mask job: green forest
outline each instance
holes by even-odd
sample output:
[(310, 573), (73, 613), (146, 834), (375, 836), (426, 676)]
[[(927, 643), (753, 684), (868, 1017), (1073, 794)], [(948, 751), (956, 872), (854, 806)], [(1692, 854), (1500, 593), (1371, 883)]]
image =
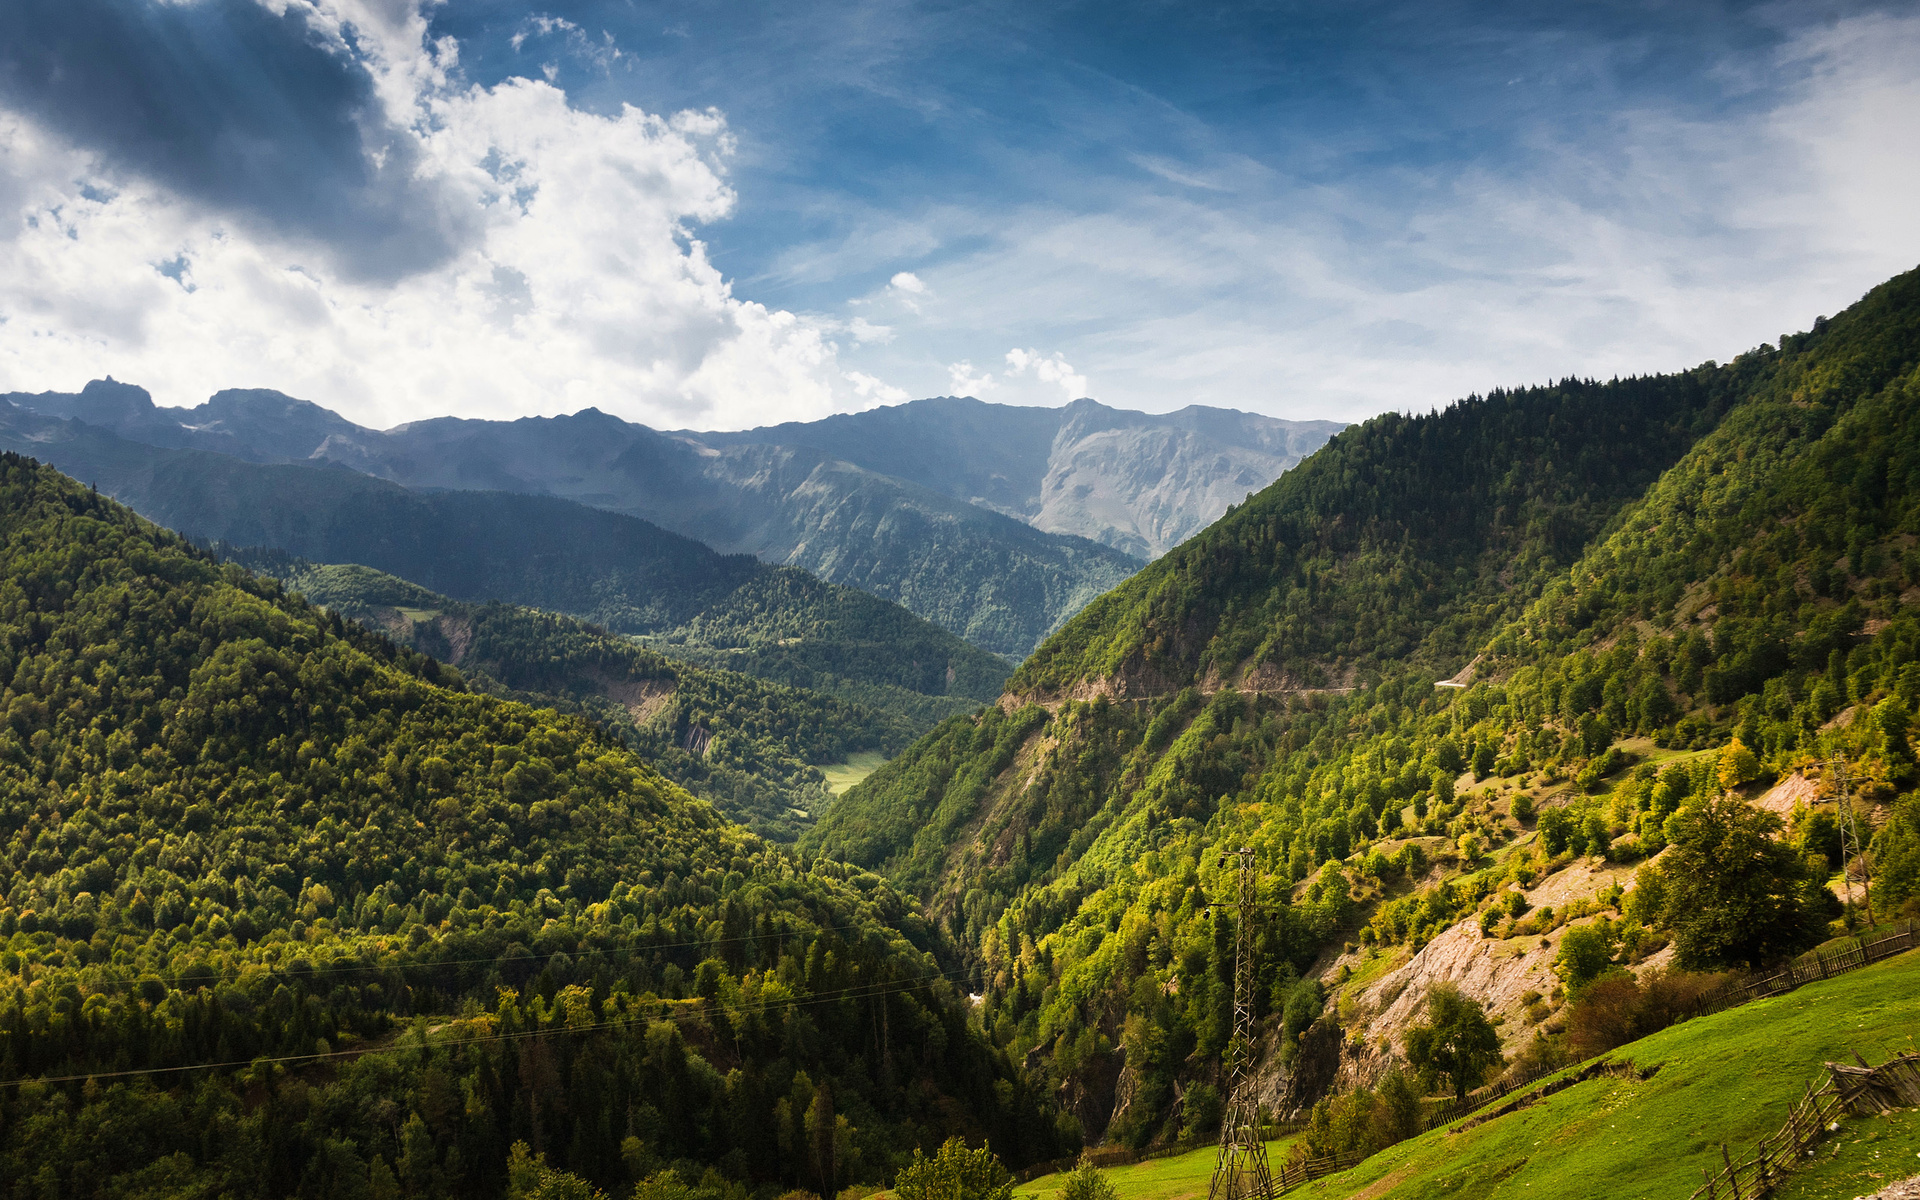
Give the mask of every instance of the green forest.
[(863, 870), (796, 857), (719, 816), (591, 721), (476, 691), (440, 663), (288, 594), (280, 584), (213, 557), (47, 467), (0, 455), (0, 851), (6, 883), (0, 935), (0, 1188), (39, 1196), (501, 1196), (517, 1142), (553, 1169), (625, 1194), (641, 1181), (716, 1200), (877, 1181), (952, 1135), (988, 1140), (1012, 1162), (1056, 1154), (1072, 1135), (973, 1021), (913, 900)]
[(997, 696), (1009, 663), (890, 602), (855, 588), (828, 584), (799, 568), (767, 566), (747, 555), (725, 555), (641, 519), (555, 498), (498, 491), (417, 492), (334, 465), (252, 463), (223, 454), (143, 445), (82, 424), (39, 418), (13, 410), (0, 413), (0, 442), (43, 458), (128, 504), (157, 523), (205, 543), (271, 548), (318, 563), (361, 563), (463, 603), (499, 602), (576, 616), (617, 634), (647, 637), (673, 656), (904, 714), (927, 725)]
[[(1839, 850), (1827, 812), (1730, 819), (1718, 799), (1800, 771), (1831, 796), (1830, 756), (1851, 758), (1853, 794), (1885, 817), (1872, 840), (1883, 913), (1920, 894), (1920, 811), (1912, 745), (1920, 703), (1920, 433), (1920, 272), (1898, 278), (1807, 333), (1681, 374), (1493, 393), (1426, 416), (1388, 415), (1349, 430), (1239, 509), (1085, 610), (1016, 672), (999, 707), (948, 721), (841, 799), (802, 846), (880, 871), (920, 897), (969, 962), (995, 1042), (1042, 1061), (1062, 1095), (1080, 1096), (1084, 1133), (1144, 1144), (1218, 1121), (1211, 1065), (1229, 1033), (1232, 921), (1207, 904), (1224, 891), (1211, 848), (1253, 846), (1265, 877), (1259, 1010), (1282, 1021), (1281, 1054), (1293, 1053), (1328, 1001), (1307, 969), (1343, 943), (1420, 945), (1465, 918), (1497, 937), (1534, 935), (1589, 912), (1526, 912), (1513, 889), (1583, 855), (1632, 864), (1674, 844), (1673, 863), (1717, 861), (1716, 847), (1769, 845), (1762, 870), (1715, 884), (1750, 899), (1728, 909), (1687, 870), (1645, 868), (1633, 901), (1598, 925), (1598, 971), (1672, 942), (1690, 970), (1759, 965), (1824, 939), (1841, 913), (1825, 887)], [(1535, 831), (1525, 854), (1494, 853)], [(1113, 1102), (1124, 1061), (1130, 1095)]]
[(868, 749), (894, 755), (927, 728), (896, 707), (882, 711), (740, 673), (697, 668), (572, 618), (498, 603), (462, 604), (366, 566), (312, 564), (278, 551), (214, 547), (219, 556), (275, 578), (310, 602), (366, 625), (459, 671), (469, 687), (543, 707), (584, 714), (618, 735), (660, 773), (766, 838), (791, 843), (829, 800), (820, 767)]
[[(1250, 847), (1263, 882), (1255, 1008), (1292, 1083), (1336, 1063), (1355, 1032), (1348, 962), (1392, 962), (1460, 929), (1516, 950), (1558, 933), (1552, 996), (1531, 992), (1513, 1061), (1476, 1004), (1435, 989), (1394, 1070), (1311, 1109), (1301, 1154), (1370, 1149), (1416, 1126), (1422, 1091), (1460, 1096), (1498, 1070), (1568, 1064), (1692, 1015), (1729, 977), (1810, 949), (1867, 918), (1841, 901), (1870, 862), (1877, 919), (1920, 913), (1920, 271), (1795, 336), (1680, 373), (1499, 392), (1361, 424), (1071, 620), (1015, 671), (882, 601), (851, 604), (807, 575), (649, 541), (658, 532), (476, 493), (411, 496), (365, 515), (383, 538), (505, 524), (486, 554), (435, 545), (417, 575), (189, 541), (28, 457), (0, 457), (0, 858), (0, 1189), (40, 1196), (636, 1196), (637, 1200), (774, 1200), (979, 1174), (1004, 1192), (1004, 1170), (1105, 1141), (1140, 1147), (1208, 1134), (1221, 1120), (1236, 938), (1219, 851)], [(509, 560), (553, 531), (591, 547), (632, 543), (576, 577)], [(1528, 885), (1582, 864), (1618, 875), (1579, 900), (1529, 903)], [(873, 749), (896, 757), (830, 804), (819, 767)], [(1868, 854), (1850, 860), (1830, 808), (1843, 755)], [(1637, 981), (1624, 970), (1671, 946), (1671, 966)], [(1795, 804), (1753, 805), (1775, 783), (1792, 783)]]

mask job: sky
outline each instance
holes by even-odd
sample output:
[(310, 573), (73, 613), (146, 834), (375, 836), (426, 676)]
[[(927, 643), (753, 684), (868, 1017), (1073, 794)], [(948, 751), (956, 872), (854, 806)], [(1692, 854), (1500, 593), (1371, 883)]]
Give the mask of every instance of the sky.
[(1440, 0), (1271, 3), (654, 0), (9, 0), (0, 16), (0, 391), (73, 390), (102, 375), (147, 386), (160, 404), (194, 405), (222, 387), (275, 387), (378, 427), (440, 414), (496, 418), (597, 408), (661, 428), (737, 429), (949, 393), (1028, 405), (1085, 397), (1152, 412), (1199, 403), (1305, 420), (1424, 410), (1494, 387), (1685, 368), (1797, 332), (1920, 258), (1920, 3), (1507, 3)]

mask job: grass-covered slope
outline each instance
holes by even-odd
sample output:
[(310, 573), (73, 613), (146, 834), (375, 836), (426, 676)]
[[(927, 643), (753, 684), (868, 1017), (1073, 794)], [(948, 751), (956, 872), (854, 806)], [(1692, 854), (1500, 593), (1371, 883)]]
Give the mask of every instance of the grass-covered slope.
[[(1180, 1088), (1206, 1080), (1226, 1032), (1222, 941), (1204, 905), (1222, 889), (1209, 847), (1252, 845), (1273, 900), (1291, 899), (1267, 924), (1258, 1008), (1278, 1014), (1320, 954), (1361, 936), (1416, 948), (1577, 852), (1631, 860), (1664, 846), (1676, 819), (1720, 790), (1722, 762), (1753, 790), (1844, 751), (1869, 799), (1898, 802), (1880, 838), (1890, 902), (1920, 890), (1920, 806), (1912, 800), (1914, 715), (1920, 700), (1919, 520), (1920, 274), (1899, 277), (1808, 334), (1681, 377), (1467, 402), (1429, 419), (1387, 418), (1344, 435), (1245, 507), (1084, 614), (1017, 673), (1000, 708), (948, 722), (844, 796), (803, 844), (883, 869), (921, 895), (975, 957), (989, 1025), (1016, 1050), (1038, 1049), (1081, 1094), (1115, 1095), (1112, 1133), (1140, 1142), (1181, 1128)], [(1617, 429), (1591, 396), (1717, 396), (1690, 411), (1715, 427), (1656, 468), (1655, 437)], [(1484, 856), (1515, 838), (1518, 791), (1554, 804), (1553, 832), (1487, 866)], [(1632, 745), (1716, 750), (1693, 771), (1653, 770)], [(1452, 526), (1430, 520), (1426, 506), (1484, 516)], [(1454, 481), (1455, 502), (1406, 480)], [(1471, 661), (1467, 688), (1433, 686)], [(1384, 448), (1376, 461), (1341, 457), (1366, 444)]]
[[(1810, 1083), (1825, 1084), (1823, 1062), (1851, 1062), (1855, 1052), (1876, 1064), (1920, 1036), (1920, 953), (1909, 954), (1781, 996), (1695, 1019), (1618, 1048), (1607, 1057), (1659, 1070), (1647, 1080), (1600, 1076), (1561, 1090), (1543, 1101), (1453, 1135), (1442, 1128), (1376, 1154), (1354, 1169), (1315, 1185), (1313, 1196), (1420, 1200), (1430, 1197), (1594, 1197), (1688, 1195), (1703, 1184), (1702, 1171), (1718, 1172), (1723, 1142), (1737, 1158), (1782, 1126)], [(1790, 1176), (1783, 1195), (1820, 1195), (1821, 1159), (1838, 1166), (1852, 1154), (1853, 1120), (1846, 1118), (1801, 1181)], [(1886, 1145), (1885, 1183), (1920, 1172), (1920, 1140), (1909, 1133)]]
[[(51, 469), (11, 454), (0, 459), (0, 1081), (50, 1078), (0, 1089), (0, 1189), (72, 1196), (500, 1195), (508, 1146), (524, 1138), (560, 1166), (614, 1189), (674, 1162), (713, 1199), (885, 1177), (899, 1157), (955, 1131), (992, 1136), (1010, 1158), (1057, 1152), (1054, 1133), (1000, 1056), (971, 1031), (962, 999), (943, 982), (912, 904), (871, 876), (823, 862), (808, 870), (687, 794), (585, 720), (437, 683), (437, 665), (209, 557)], [(407, 1051), (328, 1060), (299, 1057), (388, 1045), (404, 1033)], [(290, 1062), (178, 1072), (177, 1068), (291, 1057)]]
[(224, 551), (227, 559), (274, 577), (309, 601), (379, 630), (401, 644), (458, 667), (470, 686), (544, 707), (584, 713), (616, 732), (661, 773), (763, 836), (790, 843), (829, 800), (828, 781), (820, 768), (864, 752), (895, 753), (922, 730), (898, 712), (886, 713), (748, 675), (695, 667), (568, 617), (508, 605), (459, 603), (365, 566), (313, 564), (275, 551)]
[(365, 564), (457, 600), (476, 603), (490, 600), (576, 615), (617, 633), (652, 636), (682, 651), (787, 684), (865, 699), (893, 696), (935, 719), (996, 695), (1006, 673), (1005, 662), (889, 602), (853, 588), (827, 584), (798, 569), (769, 567), (745, 555), (726, 555), (642, 520), (559, 499), (495, 491), (417, 492), (343, 468), (293, 464), (263, 465), (201, 450), (156, 449), (83, 424), (0, 407), (0, 445), (40, 458), (120, 499), (151, 519), (196, 539), (274, 548), (315, 562)]

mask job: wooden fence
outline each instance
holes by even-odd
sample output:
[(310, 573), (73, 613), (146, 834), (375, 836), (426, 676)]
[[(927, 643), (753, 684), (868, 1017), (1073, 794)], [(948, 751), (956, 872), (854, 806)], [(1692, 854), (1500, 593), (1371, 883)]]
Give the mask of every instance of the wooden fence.
[(1832, 1119), (1843, 1110), (1861, 1114), (1882, 1113), (1897, 1107), (1920, 1105), (1920, 1054), (1901, 1055), (1873, 1069), (1855, 1054), (1857, 1066), (1827, 1063), (1828, 1083), (1818, 1089), (1810, 1082), (1804, 1096), (1792, 1107), (1787, 1122), (1779, 1131), (1759, 1141), (1752, 1155), (1736, 1163), (1724, 1142), (1721, 1147), (1723, 1168), (1716, 1174), (1703, 1168), (1704, 1184), (1692, 1194), (1692, 1200), (1762, 1200), (1826, 1132)]
[(1821, 948), (1802, 956), (1767, 974), (1750, 977), (1738, 986), (1743, 994), (1736, 1003), (1782, 994), (1805, 984), (1863, 967), (1913, 948), (1920, 940), (1916, 933), (1919, 923), (1908, 920), (1897, 923), (1885, 931), (1865, 934), (1841, 944)]
[(1311, 1158), (1296, 1162), (1283, 1163), (1272, 1177), (1272, 1195), (1278, 1195), (1316, 1179), (1349, 1169), (1364, 1160), (1371, 1152), (1363, 1150), (1356, 1150), (1319, 1158)]

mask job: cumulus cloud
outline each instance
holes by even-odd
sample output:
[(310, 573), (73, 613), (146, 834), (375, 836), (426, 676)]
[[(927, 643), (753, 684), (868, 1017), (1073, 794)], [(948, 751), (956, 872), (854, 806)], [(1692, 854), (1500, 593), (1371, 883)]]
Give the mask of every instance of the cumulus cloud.
[(950, 381), (951, 393), (960, 396), (978, 396), (992, 389), (997, 385), (991, 373), (976, 374), (971, 361), (961, 361), (950, 364), (947, 369)]
[(1059, 385), (1068, 401), (1089, 395), (1089, 385), (1086, 377), (1075, 372), (1059, 352), (1044, 357), (1036, 350), (1015, 348), (1007, 352), (1005, 359), (1009, 366), (1009, 375), (1013, 377), (1023, 376), (1029, 372), (1041, 382)]
[(900, 388), (892, 386), (877, 378), (863, 373), (850, 371), (846, 377), (861, 398), (881, 403), (900, 403), (911, 399), (910, 394)]
[(924, 294), (927, 290), (925, 283), (916, 275), (911, 272), (902, 271), (894, 275), (890, 281), (890, 286), (898, 291), (914, 295)]
[[(163, 403), (192, 404), (223, 386), (272, 386), (378, 424), (444, 413), (502, 416), (596, 406), (658, 424), (714, 426), (811, 416), (892, 396), (889, 384), (841, 370), (831, 325), (737, 298), (692, 230), (728, 215), (736, 200), (724, 176), (733, 138), (719, 113), (582, 112), (550, 83), (514, 78), (489, 88), (461, 83), (452, 44), (431, 44), (417, 8), (358, 0), (209, 0), (199, 5), (82, 6), (103, 21), (97, 53), (73, 58), (79, 81), (60, 81), (68, 53), (54, 50), (77, 27), (52, 0), (26, 0), (36, 36), (9, 42), (0, 117), (0, 389), (70, 388), (107, 373), (148, 386)], [(137, 45), (158, 21), (213, 40), (214, 8), (243, 41), (170, 57)], [(260, 61), (273, 77), (250, 94), (223, 91), (222, 55)], [(82, 103), (86, 87), (119, 87), (111, 103)]]

